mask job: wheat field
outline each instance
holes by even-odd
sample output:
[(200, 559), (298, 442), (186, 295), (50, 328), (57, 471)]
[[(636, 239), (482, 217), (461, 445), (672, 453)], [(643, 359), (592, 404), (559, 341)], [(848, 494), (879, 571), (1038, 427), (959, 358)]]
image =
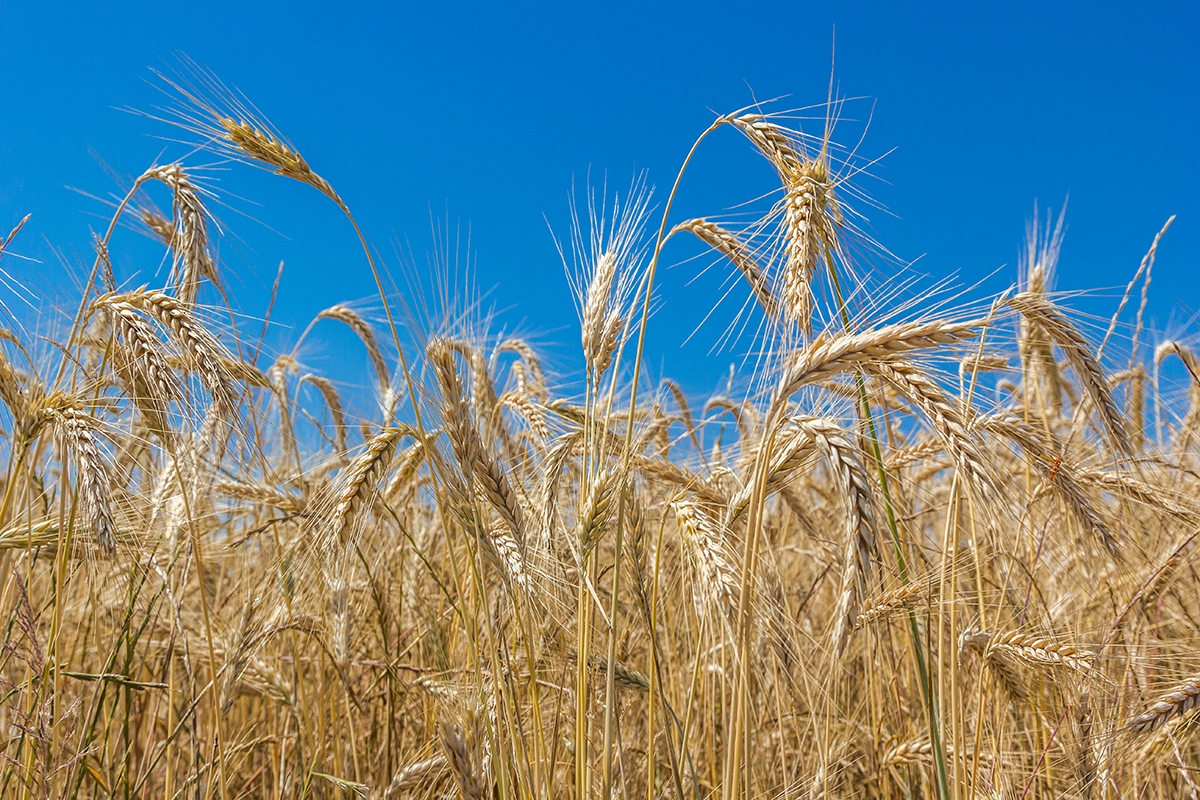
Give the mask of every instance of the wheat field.
[[(565, 257), (581, 320), (573, 363), (549, 364), (529, 341), (497, 336), (478, 315), (428, 307), (396, 293), (363, 233), (359, 261), (380, 290), (376, 317), (341, 303), (323, 311), (286, 351), (268, 352), (255, 326), (237, 325), (217, 254), (216, 184), (189, 163), (154, 164), (122, 190), (68, 321), (43, 338), (0, 329), (4, 473), (1, 513), (0, 796), (18, 798), (813, 798), (1166, 798), (1199, 796), (1200, 588), (1193, 541), (1200, 532), (1200, 360), (1183, 342), (1157, 339), (1142, 320), (1159, 231), (1108, 320), (1083, 317), (1052, 291), (1063, 225), (1032, 221), (1012, 288), (996, 297), (949, 291), (914, 293), (869, 262), (874, 249), (855, 210), (857, 160), (832, 142), (833, 100), (819, 136), (755, 107), (722, 115), (700, 134), (665, 202), (653, 207), (643, 185), (581, 216)], [(683, 237), (700, 241), (746, 302), (736, 320), (752, 343), (727, 391), (703, 401), (648, 375), (643, 359), (657, 276)], [(176, 102), (163, 116), (207, 150), (300, 181), (326, 196), (358, 231), (350, 206), (287, 139), (209, 75), (195, 84), (166, 82)], [(753, 222), (674, 218), (671, 204), (714, 131), (731, 128), (773, 168), (779, 184)], [(364, 393), (303, 370), (298, 352), (338, 325), (359, 339)], [(172, 268), (165, 286), (131, 286), (109, 256), (135, 230), (159, 241)], [(18, 247), (20, 225), (0, 246)]]

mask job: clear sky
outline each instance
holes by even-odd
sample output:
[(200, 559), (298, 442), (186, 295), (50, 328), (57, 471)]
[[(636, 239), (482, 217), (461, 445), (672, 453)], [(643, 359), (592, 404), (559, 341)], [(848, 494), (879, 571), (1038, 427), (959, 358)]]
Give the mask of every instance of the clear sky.
[[(105, 207), (65, 187), (107, 197), (116, 188), (94, 154), (129, 176), (188, 150), (152, 137), (174, 135), (165, 125), (118, 109), (151, 110), (164, 99), (148, 80), (180, 50), (247, 95), (343, 196), (393, 270), (410, 247), (420, 268), (433, 244), (432, 224), (468, 231), (477, 286), (498, 312), (496, 325), (563, 345), (551, 350), (563, 370), (578, 362), (578, 324), (553, 236), (568, 236), (568, 194), (590, 182), (624, 190), (641, 169), (658, 188), (660, 208), (688, 147), (717, 113), (786, 94), (779, 108), (816, 104), (826, 99), (836, 32), (836, 81), (840, 95), (854, 98), (836, 136), (853, 144), (871, 117), (860, 152), (883, 160), (858, 184), (888, 211), (866, 208), (875, 236), (902, 260), (938, 279), (951, 273), (996, 291), (1015, 280), (1018, 249), (1035, 201), (1056, 210), (1070, 197), (1058, 288), (1102, 288), (1084, 306), (1106, 316), (1164, 220), (1179, 215), (1159, 250), (1149, 309), (1157, 327), (1175, 335), (1195, 332), (1200, 218), (1199, 5), (1110, 3), (1031, 4), (771, 3), (504, 4), (498, 3), (55, 3), (2, 0), (0, 19), (0, 236), (26, 213), (34, 214), (13, 250), (42, 264), (5, 256), (4, 267), (36, 288), (47, 309), (71, 296)], [(279, 260), (286, 264), (275, 320), (302, 328), (318, 310), (344, 299), (378, 316), (371, 277), (352, 232), (330, 203), (306, 186), (237, 166), (217, 176), (226, 207), (215, 208), (227, 236), (219, 253), (242, 312), (261, 315)], [(697, 248), (672, 242), (665, 255), (661, 300), (650, 331), (650, 368), (706, 396), (737, 354), (708, 354), (741, 301), (726, 305), (681, 349), (713, 305), (721, 283), (716, 272), (691, 282), (706, 260), (685, 262)], [(721, 213), (765, 187), (771, 172), (735, 131), (724, 131), (702, 146), (671, 220)], [(126, 230), (112, 242), (118, 280), (155, 283), (160, 251)], [(335, 347), (306, 352), (309, 368), (337, 374), (362, 351)], [(268, 340), (281, 347), (299, 332), (279, 328)]]

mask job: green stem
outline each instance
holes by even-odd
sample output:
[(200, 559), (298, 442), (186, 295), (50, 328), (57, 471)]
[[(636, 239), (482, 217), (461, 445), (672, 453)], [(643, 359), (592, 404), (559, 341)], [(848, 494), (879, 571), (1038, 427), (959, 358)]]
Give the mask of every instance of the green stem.
[[(925, 660), (920, 632), (914, 611), (908, 612), (910, 634), (912, 639), (922, 692), (929, 720), (930, 733), (938, 780), (939, 796), (944, 800), (949, 800), (950, 796), (947, 773), (938, 720), (937, 698), (932, 685)], [(897, 560), (898, 571), (902, 584), (907, 585), (909, 581), (905, 559), (902, 550), (901, 540), (879, 442), (878, 433), (873, 418), (862, 372), (858, 371), (855, 376), (863, 416), (866, 424), (882, 492), (888, 524)], [(850, 333), (851, 325), (846, 303), (827, 241), (824, 246), (826, 263), (839, 307), (839, 311), (845, 330)]]

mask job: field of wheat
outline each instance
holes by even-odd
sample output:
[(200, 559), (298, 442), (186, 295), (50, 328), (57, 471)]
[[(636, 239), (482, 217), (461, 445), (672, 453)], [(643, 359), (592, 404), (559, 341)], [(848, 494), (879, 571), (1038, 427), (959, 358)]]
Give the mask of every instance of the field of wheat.
[[(574, 363), (549, 365), (527, 340), (499, 337), (475, 314), (428, 306), (399, 294), (365, 238), (357, 258), (379, 287), (377, 319), (341, 303), (323, 311), (287, 352), (268, 352), (257, 329), (237, 324), (216, 252), (215, 185), (186, 162), (155, 164), (122, 189), (77, 303), (54, 331), (0, 330), (4, 471), (1, 511), (0, 796), (16, 798), (751, 798), (1155, 798), (1200, 796), (1200, 583), (1193, 540), (1200, 531), (1200, 360), (1181, 342), (1157, 339), (1142, 322), (1159, 233), (1106, 320), (1083, 318), (1051, 291), (1063, 227), (1034, 220), (1010, 291), (987, 297), (944, 291), (914, 294), (869, 263), (873, 249), (854, 211), (855, 154), (756, 107), (720, 116), (698, 138), (665, 202), (653, 207), (643, 187), (585, 211), (564, 249), (581, 321)], [(670, 379), (651, 383), (642, 360), (658, 272), (682, 238), (698, 239), (736, 282), (749, 354), (721, 396), (691, 399)], [(197, 90), (175, 83), (171, 120), (203, 148), (312, 186), (356, 227), (349, 203), (248, 105), (210, 79)], [(671, 204), (712, 131), (732, 128), (774, 168), (779, 186), (753, 223), (673, 218)], [(300, 368), (299, 346), (343, 325), (358, 336), (368, 398)], [(172, 268), (165, 286), (129, 286), (108, 255), (136, 230), (161, 242)], [(18, 248), (20, 225), (0, 246)]]

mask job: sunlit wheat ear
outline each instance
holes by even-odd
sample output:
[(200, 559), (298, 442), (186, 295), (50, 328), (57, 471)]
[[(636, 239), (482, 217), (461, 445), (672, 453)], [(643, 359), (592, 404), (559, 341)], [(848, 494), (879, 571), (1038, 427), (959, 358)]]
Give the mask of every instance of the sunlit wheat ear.
[(1089, 345), (1062, 310), (1041, 296), (1030, 293), (1022, 293), (1004, 301), (1025, 318), (1039, 326), (1063, 352), (1068, 361), (1074, 368), (1080, 384), (1097, 411), (1101, 428), (1113, 446), (1123, 455), (1133, 456), (1133, 448), (1124, 424), (1124, 418), (1109, 390), (1107, 378), (1102, 367), (1096, 359)]
[(842, 334), (827, 338), (819, 337), (799, 352), (782, 373), (771, 403), (776, 406), (803, 386), (855, 368), (873, 360), (880, 360), (921, 349), (958, 344), (977, 335), (977, 329), (983, 325), (983, 321), (931, 320), (933, 321), (894, 324), (856, 334)]
[(611, 506), (614, 499), (614, 481), (611, 473), (606, 470), (596, 475), (590, 482), (587, 496), (579, 510), (577, 525), (577, 546), (584, 562), (602, 536), (612, 511)]
[(994, 637), (992, 632), (969, 628), (959, 636), (960, 659), (967, 651), (976, 653), (981, 658), (981, 665), (1010, 700), (1018, 703), (1028, 699), (1028, 690), (1016, 666), (1008, 653), (1001, 649), (992, 649), (990, 645)]
[(475, 463), (476, 488), (481, 492), (509, 529), (517, 544), (518, 550), (523, 552), (525, 537), (524, 512), (505, 471), (499, 462), (488, 450), (480, 448)]
[(271, 169), (277, 174), (309, 184), (341, 205), (342, 201), (330, 184), (314, 172), (304, 159), (289, 145), (267, 130), (256, 127), (253, 121), (228, 117), (217, 117), (216, 122), (223, 131), (222, 138), (233, 146), (237, 151)]
[(1061, 446), (1049, 440), (1044, 431), (1011, 414), (1003, 413), (980, 417), (977, 422), (980, 427), (1010, 439), (1030, 456), (1030, 462), (1042, 472), (1045, 481), (1056, 491), (1087, 532), (1094, 536), (1114, 556), (1120, 555), (1119, 540), (1093, 503), (1088, 498), (1075, 474), (1075, 467), (1071, 460), (1063, 457)]
[(391, 382), (391, 376), (373, 329), (359, 314), (344, 305), (339, 304), (321, 311), (315, 319), (330, 319), (339, 321), (350, 327), (363, 343), (377, 375), (381, 391), (385, 393), (389, 390)]
[(132, 292), (103, 295), (94, 301), (93, 307), (104, 308), (114, 304), (126, 304), (152, 317), (170, 333), (189, 367), (200, 375), (216, 406), (229, 418), (236, 417), (239, 396), (223, 361), (230, 356), (207, 328), (196, 319), (188, 305), (162, 292), (140, 289)]
[[(202, 200), (202, 194), (206, 193), (183, 168), (181, 164), (176, 163), (153, 169), (146, 173), (151, 178), (162, 182), (172, 190), (173, 198), (174, 218), (170, 226), (170, 237), (168, 243), (175, 253), (174, 282), (178, 299), (187, 303), (195, 303), (201, 280), (206, 279), (219, 286), (219, 277), (210, 249), (208, 226), (211, 218)], [(162, 221), (152, 220), (160, 225)]]
[(126, 303), (113, 303), (106, 307), (107, 316), (118, 339), (113, 361), (117, 373), (150, 430), (167, 442), (173, 435), (168, 419), (170, 404), (183, 395), (177, 375), (170, 365), (164, 344), (152, 326), (139, 315), (134, 307)]
[(897, 613), (923, 602), (928, 602), (931, 589), (929, 581), (914, 581), (886, 592), (862, 604), (855, 622), (855, 629), (876, 622), (887, 620)]
[(1084, 673), (1090, 671), (1095, 654), (1079, 650), (1074, 647), (1014, 631), (1010, 632), (994, 634), (988, 645), (988, 651), (1004, 653), (1012, 659), (1033, 666), (1053, 667), (1062, 666)]
[(45, 398), (37, 412), (43, 419), (57, 429), (76, 461), (81, 499), (91, 524), (96, 541), (103, 550), (111, 554), (115, 552), (117, 527), (110, 505), (110, 482), (98, 440), (99, 423), (95, 417), (83, 410), (71, 399), (63, 395), (56, 394)]
[(481, 445), (470, 418), (469, 398), (462, 383), (452, 351), (445, 339), (435, 339), (426, 347), (426, 356), (435, 374), (442, 396), (445, 428), (454, 456), (459, 463), (462, 476), (469, 490), (474, 481), (475, 465)]
[(673, 228), (670, 234), (686, 231), (693, 234), (701, 241), (730, 260), (746, 279), (760, 305), (768, 315), (773, 316), (777, 311), (777, 305), (771, 292), (768, 278), (757, 262), (750, 247), (735, 234), (704, 218), (697, 218), (680, 223)]
[(849, 511), (844, 549), (842, 587), (837, 607), (834, 639), (838, 655), (842, 653), (857, 620), (862, 599), (871, 577), (872, 562), (876, 552), (875, 520), (871, 494), (871, 484), (856, 448), (839, 425), (828, 420), (814, 417), (796, 417), (790, 421), (798, 429), (811, 438), (826, 459), (848, 503)]
[(329, 540), (346, 543), (353, 533), (356, 517), (363, 509), (367, 509), (380, 481), (390, 465), (397, 443), (402, 437), (411, 433), (406, 427), (394, 427), (385, 429), (369, 441), (364, 451), (357, 456), (346, 469), (335, 507), (329, 523)]
[(826, 259), (839, 251), (838, 230), (842, 224), (842, 213), (835, 191), (825, 149), (812, 159), (796, 149), (790, 138), (793, 134), (759, 115), (745, 115), (731, 120), (776, 168), (784, 188), (783, 209), (783, 232), (785, 243), (785, 258), (778, 300), (786, 316), (793, 321), (806, 336), (811, 335), (815, 298), (813, 283), (817, 270)]
[(1156, 730), (1175, 717), (1183, 715), (1200, 705), (1200, 675), (1185, 681), (1162, 696), (1147, 710), (1129, 721), (1129, 727), (1137, 732), (1146, 733)]
[(897, 359), (893, 361), (871, 365), (870, 370), (881, 376), (923, 413), (946, 447), (966, 481), (967, 490), (977, 491), (985, 501), (996, 501), (999, 497), (995, 482), (986, 465), (986, 458), (969, 430), (969, 424), (965, 421), (958, 405), (951, 402), (942, 387), (922, 372), (917, 365), (905, 359)]

